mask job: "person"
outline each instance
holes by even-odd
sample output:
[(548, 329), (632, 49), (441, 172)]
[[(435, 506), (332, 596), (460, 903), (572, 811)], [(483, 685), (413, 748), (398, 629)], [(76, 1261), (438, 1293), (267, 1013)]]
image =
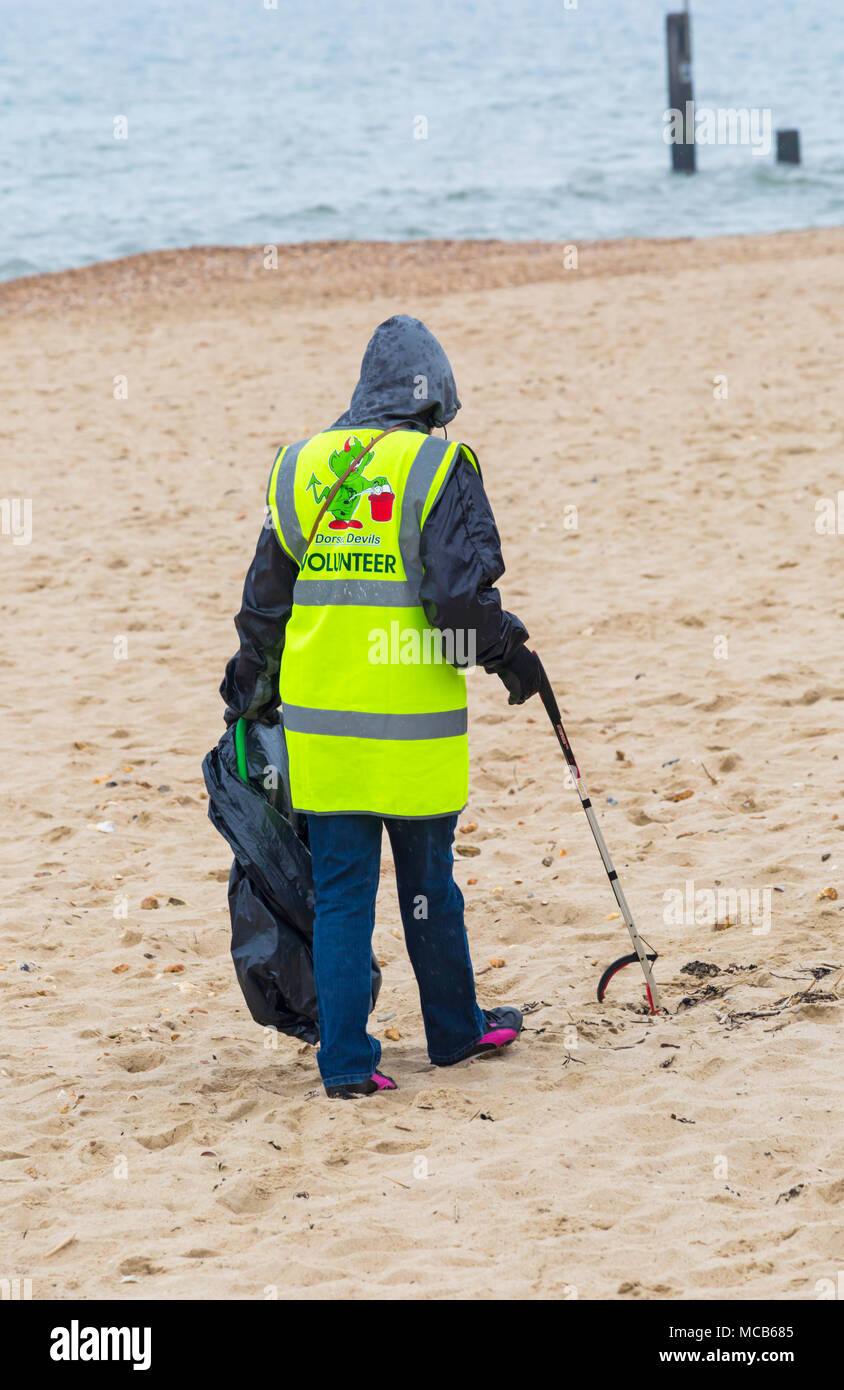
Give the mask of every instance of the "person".
[(318, 1067), (328, 1096), (348, 1098), (395, 1089), (395, 1081), (380, 1072), (381, 1043), (367, 1033), (372, 943), (383, 825), (390, 839), (406, 945), (417, 982), (430, 1061), (440, 1068), (511, 1045), (521, 1031), (522, 1015), (515, 1006), (482, 1010), (477, 1003), (460, 889), (454, 880), (452, 846), (457, 819), (468, 798), (466, 667), (475, 664), (500, 677), (515, 705), (537, 693), (542, 669), (520, 619), (503, 609), (495, 584), (504, 572), (499, 536), (474, 451), (431, 432), (453, 420), (461, 406), (448, 357), (422, 321), (397, 314), (378, 325), (366, 349), (350, 406), (328, 429), (279, 450), (268, 485), (268, 512), (235, 621), (240, 644), (220, 686), (228, 719), (275, 720), (281, 702), (293, 808), (306, 815), (315, 889), (314, 964), (320, 1036)]

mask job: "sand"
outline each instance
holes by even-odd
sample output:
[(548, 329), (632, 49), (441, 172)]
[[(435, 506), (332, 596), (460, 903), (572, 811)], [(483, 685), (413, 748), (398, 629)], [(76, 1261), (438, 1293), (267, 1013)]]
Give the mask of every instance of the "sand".
[[(281, 248), (276, 272), (262, 269), (262, 249), (171, 252), (0, 286), (2, 496), (32, 499), (31, 543), (0, 537), (5, 622), (0, 684), (4, 745), (0, 1276), (30, 1278), (33, 1298), (813, 1299), (842, 1266), (840, 1061), (833, 1041), (842, 984), (842, 534), (818, 534), (816, 503), (841, 489), (842, 231), (719, 240), (582, 245), (577, 269), (565, 269), (563, 246), (468, 243)], [(656, 948), (667, 1017), (647, 1018), (638, 968), (616, 977), (603, 1004), (594, 997), (599, 973), (629, 942), (539, 702), (513, 710), (496, 678), (470, 677), (471, 795), (459, 840), (481, 852), (458, 860), (481, 1002), (530, 1004), (524, 1037), (507, 1055), (440, 1072), (429, 1067), (386, 854), (375, 944), (384, 966), (385, 1067), (402, 1089), (373, 1103), (327, 1102), (319, 1087), (313, 1049), (263, 1032), (246, 1014), (228, 957), (227, 848), (208, 823), (199, 763), (222, 729), (218, 683), (234, 645), (233, 615), (261, 521), (265, 483), (277, 444), (324, 427), (346, 402), (371, 328), (394, 310), (423, 316), (450, 352), (465, 407), (453, 429), (477, 449), (504, 541), (506, 603), (524, 618), (556, 686), (572, 740), (641, 931)], [(692, 893), (731, 889), (738, 905), (673, 920), (663, 918), (688, 880)], [(720, 970), (699, 979), (682, 968), (697, 960)]]

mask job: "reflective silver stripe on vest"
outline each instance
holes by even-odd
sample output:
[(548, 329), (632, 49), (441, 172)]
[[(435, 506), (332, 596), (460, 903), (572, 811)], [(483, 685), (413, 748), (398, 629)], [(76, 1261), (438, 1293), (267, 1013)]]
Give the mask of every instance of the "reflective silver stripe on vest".
[(404, 490), (399, 533), (399, 546), (408, 582), (414, 586), (417, 604), (423, 572), (420, 556), (421, 513), (435, 475), (451, 445), (449, 441), (429, 436), (420, 447), (409, 470)]
[(276, 477), (276, 493), (275, 500), (280, 526), (286, 541), (297, 562), (301, 565), (306, 549), (306, 540), (301, 530), (295, 506), (294, 484), (298, 457), (301, 450), (309, 440), (303, 439), (289, 446), (282, 459)]
[(291, 705), (283, 701), (283, 722), (287, 732), (360, 738), (407, 740), (440, 738), (464, 735), (467, 731), (467, 708), (436, 712), (403, 714), (324, 710)]
[(419, 586), (404, 580), (370, 580), (347, 578), (332, 580), (313, 580), (299, 578), (294, 586), (294, 602), (301, 606), (345, 605), (399, 607), (419, 607)]

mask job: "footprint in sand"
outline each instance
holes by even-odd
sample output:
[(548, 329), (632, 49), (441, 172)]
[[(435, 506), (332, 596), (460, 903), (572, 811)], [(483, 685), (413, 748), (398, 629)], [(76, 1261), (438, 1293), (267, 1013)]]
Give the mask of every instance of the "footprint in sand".
[(225, 1183), (217, 1192), (217, 1201), (236, 1215), (262, 1212), (277, 1194), (266, 1184), (252, 1178), (243, 1177), (233, 1179)]
[(164, 1051), (153, 1046), (139, 1046), (123, 1050), (111, 1056), (110, 1060), (116, 1066), (129, 1073), (135, 1073), (147, 1071), (157, 1068), (164, 1062), (166, 1055)]
[(135, 1136), (141, 1146), (150, 1151), (156, 1151), (173, 1146), (192, 1132), (195, 1123), (191, 1120), (182, 1122), (175, 1125), (170, 1129), (160, 1133)]
[(164, 1267), (153, 1263), (150, 1258), (141, 1256), (134, 1256), (124, 1259), (118, 1267), (118, 1273), (122, 1276), (153, 1276), (164, 1272)]

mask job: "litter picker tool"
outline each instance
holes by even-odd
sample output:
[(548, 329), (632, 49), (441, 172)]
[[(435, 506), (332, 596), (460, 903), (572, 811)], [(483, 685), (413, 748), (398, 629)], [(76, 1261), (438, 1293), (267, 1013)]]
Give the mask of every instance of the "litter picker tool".
[(600, 1002), (612, 977), (622, 968), (639, 960), (644, 974), (651, 1013), (657, 1013), (661, 1008), (658, 990), (651, 964), (657, 960), (657, 952), (646, 950), (647, 943), (640, 937), (605, 843), (587, 790), (562, 723), (560, 712), (547, 675), (543, 668), (539, 693), (555, 732), (585, 812), (619, 908), (628, 929), (634, 948), (634, 953), (615, 960), (604, 972), (598, 985), (597, 996)]

